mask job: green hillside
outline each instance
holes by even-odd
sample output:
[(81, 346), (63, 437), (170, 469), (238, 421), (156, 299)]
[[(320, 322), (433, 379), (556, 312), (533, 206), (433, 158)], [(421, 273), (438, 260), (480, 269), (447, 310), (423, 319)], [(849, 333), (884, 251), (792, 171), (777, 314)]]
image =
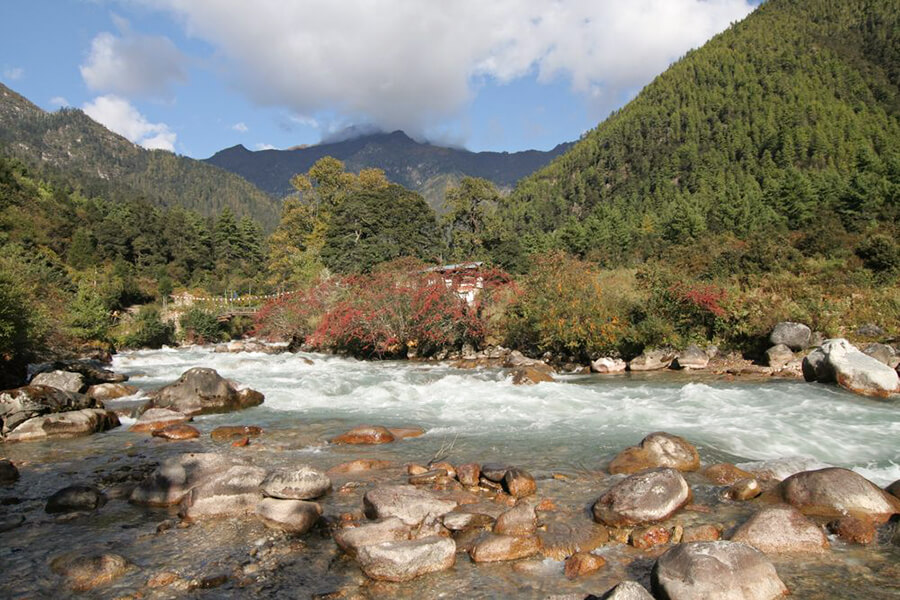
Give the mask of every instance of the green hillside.
[(493, 243), (507, 257), (512, 242), (524, 253), (555, 247), (596, 259), (608, 266), (635, 264), (652, 257), (663, 257), (673, 248), (717, 239), (731, 240), (718, 246), (745, 247), (735, 241), (783, 242), (806, 255), (827, 254), (835, 249), (851, 248), (876, 232), (896, 241), (900, 209), (900, 3), (896, 0), (770, 0), (747, 18), (684, 57), (643, 90), (636, 99), (586, 135), (572, 150), (521, 182), (502, 211), (505, 230)]
[(0, 150), (25, 161), (56, 182), (79, 189), (85, 196), (101, 196), (111, 199), (125, 199), (141, 195), (156, 205), (172, 207), (179, 206), (209, 216), (218, 215), (227, 206), (239, 217), (249, 216), (260, 222), (266, 229), (273, 229), (278, 220), (280, 209), (278, 203), (250, 183), (236, 175), (202, 162), (161, 150), (147, 150), (108, 130), (77, 109), (65, 109), (52, 113), (45, 112), (20, 95), (0, 84)]

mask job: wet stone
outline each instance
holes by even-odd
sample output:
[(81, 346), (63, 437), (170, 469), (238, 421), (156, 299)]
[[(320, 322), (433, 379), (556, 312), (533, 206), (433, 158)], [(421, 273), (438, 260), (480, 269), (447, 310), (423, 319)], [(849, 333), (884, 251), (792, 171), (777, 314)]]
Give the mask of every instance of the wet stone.
[(136, 432), (151, 432), (176, 424), (185, 422), (191, 420), (188, 416), (180, 412), (165, 408), (153, 408), (144, 412), (137, 421), (129, 429), (129, 431)]
[(214, 429), (210, 434), (211, 438), (216, 441), (227, 441), (236, 438), (242, 438), (247, 437), (251, 438), (260, 436), (263, 432), (262, 427), (250, 425), (248, 426), (221, 426)]
[(336, 530), (333, 535), (335, 543), (345, 552), (354, 557), (362, 546), (392, 541), (400, 541), (409, 539), (411, 527), (398, 518), (391, 517), (380, 521), (365, 523), (356, 527), (347, 527)]
[(667, 467), (683, 471), (695, 471), (699, 469), (700, 463), (699, 455), (695, 447), (683, 438), (663, 432), (656, 432), (648, 435), (641, 441), (640, 445), (627, 448), (614, 458), (608, 469), (611, 474), (630, 474), (651, 468)]
[(364, 497), (365, 514), (371, 518), (385, 518), (395, 516), (401, 519), (405, 523), (412, 526), (419, 525), (427, 516), (442, 516), (457, 507), (457, 502), (440, 498), (425, 490), (409, 485), (389, 485), (377, 487), (367, 492)]
[(332, 439), (331, 442), (335, 444), (364, 445), (378, 445), (393, 442), (396, 438), (387, 428), (380, 426), (363, 425), (354, 428), (347, 432)]
[(606, 562), (602, 557), (586, 552), (578, 552), (566, 559), (564, 569), (565, 576), (569, 579), (574, 579), (594, 572), (605, 566)]
[(732, 464), (726, 463), (718, 463), (708, 467), (703, 471), (703, 475), (712, 482), (722, 485), (731, 485), (742, 479), (750, 479), (754, 477), (754, 474), (739, 468)]
[(494, 533), (502, 535), (523, 536), (531, 535), (535, 533), (537, 524), (537, 516), (533, 506), (526, 502), (522, 502), (515, 507), (505, 512), (498, 517), (493, 528)]
[(19, 477), (19, 472), (16, 466), (8, 459), (0, 459), (0, 483), (10, 483), (16, 481)]
[(489, 534), (475, 544), (469, 553), (472, 560), (477, 563), (482, 562), (495, 562), (516, 560), (533, 556), (539, 552), (541, 547), (541, 540), (536, 536), (523, 537)]
[(322, 508), (318, 503), (299, 500), (286, 500), (271, 498), (264, 498), (256, 505), (256, 514), (267, 527), (295, 534), (303, 534), (310, 530), (322, 514)]
[(661, 468), (632, 475), (617, 483), (604, 494), (593, 506), (593, 513), (595, 521), (616, 527), (636, 525), (661, 521), (671, 516), (690, 501), (692, 496), (689, 486), (679, 472), (671, 468)]
[(359, 459), (349, 462), (340, 464), (328, 470), (327, 474), (331, 476), (353, 474), (362, 473), (370, 471), (384, 469), (393, 466), (393, 463), (389, 461), (372, 459)]
[(721, 532), (719, 528), (713, 525), (697, 525), (683, 528), (681, 543), (687, 543), (705, 541), (718, 541), (721, 537)]
[(834, 467), (798, 473), (784, 480), (774, 492), (784, 501), (796, 507), (806, 514), (836, 518), (848, 515), (860, 517), (870, 517), (878, 523), (886, 522), (891, 516), (900, 512), (900, 499), (885, 492), (859, 474), (847, 469)]
[(748, 479), (742, 479), (734, 483), (728, 490), (726, 495), (730, 499), (738, 501), (746, 501), (758, 497), (762, 492), (762, 488), (758, 481), (752, 477)]
[(323, 472), (308, 465), (299, 465), (289, 469), (282, 469), (269, 474), (262, 483), (261, 487), (264, 494), (274, 498), (301, 500), (310, 500), (320, 497), (330, 490), (332, 484), (330, 478)]
[(731, 540), (748, 544), (768, 554), (779, 553), (794, 553), (813, 554), (825, 552), (829, 546), (827, 539), (819, 527), (810, 521), (795, 508), (788, 506), (775, 506), (760, 510), (753, 515), (732, 534)]
[(435, 483), (441, 479), (448, 477), (447, 471), (443, 469), (433, 469), (419, 474), (410, 476), (408, 482), (413, 485), (422, 485)]
[(48, 500), (44, 510), (49, 513), (59, 513), (79, 511), (91, 511), (105, 505), (106, 499), (102, 492), (96, 487), (83, 485), (74, 485), (62, 489), (53, 494)]
[(405, 582), (426, 574), (450, 569), (456, 562), (456, 543), (452, 538), (434, 536), (417, 540), (401, 541), (391, 541), (363, 546), (358, 549), (357, 558), (364, 573), (372, 579), (396, 582)]
[(201, 433), (196, 428), (185, 423), (178, 423), (159, 429), (153, 431), (151, 436), (173, 441), (181, 441), (199, 438)]
[(481, 472), (481, 467), (476, 463), (468, 463), (457, 466), (457, 477), (461, 484), (468, 486), (474, 486), (478, 485), (479, 479)]
[(505, 490), (514, 498), (521, 498), (529, 496), (535, 493), (537, 489), (535, 481), (533, 476), (524, 470), (513, 467), (508, 469), (503, 477), (503, 485)]
[(871, 544), (875, 539), (877, 532), (874, 524), (870, 519), (848, 516), (831, 522), (827, 525), (830, 531), (846, 542), (855, 544), (866, 545)]
[(501, 483), (509, 467), (506, 465), (495, 463), (486, 463), (480, 466), (480, 474), (483, 478), (496, 483)]
[(54, 559), (51, 563), (51, 569), (64, 578), (66, 586), (75, 591), (85, 591), (109, 584), (127, 571), (128, 563), (124, 558), (116, 554), (82, 555), (71, 553)]
[(631, 545), (636, 548), (644, 550), (669, 543), (671, 535), (669, 529), (661, 526), (652, 526), (634, 529), (632, 532), (630, 538)]

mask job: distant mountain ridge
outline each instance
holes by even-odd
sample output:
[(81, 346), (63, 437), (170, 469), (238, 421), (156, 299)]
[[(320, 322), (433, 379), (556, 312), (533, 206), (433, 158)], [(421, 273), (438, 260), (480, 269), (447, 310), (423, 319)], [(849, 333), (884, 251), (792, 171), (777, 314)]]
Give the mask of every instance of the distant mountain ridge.
[(100, 125), (78, 109), (64, 109), (49, 114), (16, 92), (0, 83), (0, 151), (21, 159), (57, 181), (82, 190), (87, 195), (96, 195), (114, 199), (142, 196), (161, 206), (182, 206), (208, 216), (218, 214), (227, 206), (238, 216), (249, 215), (270, 231), (277, 224), (280, 213), (279, 203), (244, 179), (210, 164), (162, 150), (147, 150)]
[(500, 188), (510, 189), (522, 178), (543, 167), (570, 148), (572, 143), (564, 143), (547, 152), (532, 150), (512, 153), (500, 152), (475, 152), (417, 142), (400, 130), (390, 133), (368, 134), (340, 141), (287, 150), (271, 150), (251, 151), (240, 145), (225, 149), (208, 158), (206, 162), (241, 176), (268, 193), (278, 197), (291, 193), (290, 179), (294, 174), (306, 172), (316, 161), (325, 156), (331, 156), (344, 162), (349, 170), (356, 172), (364, 168), (382, 168), (390, 180), (422, 194), (433, 208), (439, 209), (445, 189), (464, 176), (482, 177), (493, 182)]

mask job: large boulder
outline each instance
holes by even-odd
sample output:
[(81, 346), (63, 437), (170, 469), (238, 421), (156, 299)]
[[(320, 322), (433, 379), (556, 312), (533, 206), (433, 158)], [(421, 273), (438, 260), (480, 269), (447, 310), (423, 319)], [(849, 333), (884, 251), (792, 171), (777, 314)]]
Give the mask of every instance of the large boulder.
[(131, 502), (142, 505), (164, 507), (178, 504), (191, 489), (215, 475), (223, 472), (235, 464), (234, 460), (217, 453), (188, 453), (167, 459), (148, 477), (135, 488), (130, 497)]
[(801, 323), (787, 322), (781, 322), (776, 325), (770, 335), (769, 340), (772, 345), (775, 346), (782, 344), (795, 351), (803, 350), (808, 347), (811, 339), (812, 333), (809, 327)]
[(262, 492), (267, 496), (275, 498), (299, 500), (309, 500), (317, 498), (325, 494), (331, 487), (331, 480), (326, 474), (308, 465), (298, 465), (290, 469), (283, 469), (270, 473), (262, 483)]
[(823, 553), (830, 547), (824, 532), (795, 508), (788, 506), (780, 505), (762, 509), (753, 515), (732, 534), (731, 540), (748, 544), (767, 554), (790, 553)]
[(861, 518), (870, 518), (877, 522), (885, 522), (895, 514), (900, 514), (900, 500), (853, 471), (836, 467), (798, 473), (786, 479), (774, 490), (774, 494), (783, 501), (797, 508), (805, 514), (835, 518), (849, 515)]
[(627, 363), (621, 359), (606, 357), (601, 357), (591, 362), (591, 368), (592, 372), (603, 374), (618, 373), (624, 372), (627, 367)]
[(35, 417), (24, 422), (6, 436), (6, 440), (10, 442), (39, 441), (47, 439), (79, 437), (109, 430), (120, 425), (118, 417), (114, 412), (101, 409), (83, 409)]
[(650, 468), (669, 467), (685, 472), (698, 470), (700, 466), (700, 460), (699, 455), (695, 447), (683, 438), (663, 432), (656, 432), (648, 435), (641, 441), (640, 445), (627, 448), (614, 458), (609, 467), (609, 472), (613, 474), (625, 473), (629, 474)]
[(876, 343), (871, 343), (862, 349), (863, 353), (879, 361), (892, 368), (896, 369), (900, 360), (895, 350), (890, 346), (886, 344)]
[(615, 527), (630, 526), (657, 522), (667, 519), (690, 501), (692, 497), (689, 485), (677, 470), (670, 468), (660, 468), (639, 473), (628, 477), (612, 486), (593, 506), (593, 517), (598, 522)]
[(86, 388), (83, 376), (79, 373), (57, 370), (38, 374), (30, 382), (31, 385), (42, 385), (51, 387), (65, 391), (75, 393), (82, 393)]
[(874, 397), (886, 398), (894, 394), (900, 393), (900, 377), (895, 370), (881, 362), (861, 352), (845, 339), (833, 339), (827, 341), (804, 358), (802, 366), (804, 377), (807, 381), (817, 381), (823, 383), (835, 382), (842, 387), (858, 394)]
[(82, 394), (69, 392), (47, 386), (30, 385), (0, 392), (0, 437), (4, 437), (27, 420), (43, 415), (99, 407), (103, 407), (92, 399)]
[(221, 377), (214, 369), (198, 367), (187, 371), (175, 382), (156, 391), (145, 406), (144, 410), (155, 408), (169, 408), (190, 416), (201, 414), (220, 413), (244, 409), (261, 404), (264, 398), (261, 393), (248, 389), (238, 390), (233, 383)]
[(103, 362), (93, 359), (78, 359), (53, 362), (34, 365), (29, 365), (28, 370), (32, 376), (51, 371), (67, 371), (81, 374), (85, 384), (89, 386), (104, 383), (119, 383), (129, 380), (126, 375), (116, 373), (106, 368)]
[(346, 527), (336, 530), (333, 535), (334, 540), (341, 549), (351, 556), (356, 556), (360, 547), (391, 541), (400, 541), (409, 539), (411, 527), (395, 516), (379, 521), (365, 523), (355, 527)]
[(152, 436), (172, 441), (182, 441), (199, 438), (201, 434), (199, 430), (192, 426), (185, 423), (176, 423), (157, 430), (152, 432)]
[(653, 568), (651, 579), (654, 595), (662, 600), (774, 600), (788, 594), (788, 590), (780, 579), (774, 567), (763, 553), (749, 546), (736, 542), (716, 541), (684, 544), (674, 547), (659, 558)]
[(372, 579), (396, 582), (405, 582), (425, 574), (449, 569), (455, 564), (456, 544), (452, 538), (432, 536), (416, 540), (390, 541), (362, 546), (358, 549), (357, 558), (364, 573)]
[(272, 498), (265, 498), (256, 505), (255, 511), (258, 517), (267, 527), (295, 534), (303, 534), (310, 530), (322, 514), (322, 508), (318, 503), (299, 500), (287, 500)]
[(451, 511), (459, 505), (456, 501), (438, 497), (430, 492), (411, 485), (385, 485), (369, 490), (364, 496), (365, 513), (371, 519), (381, 519), (391, 517), (397, 517), (409, 526), (418, 526), (428, 517), (439, 517)]
[(675, 356), (672, 351), (664, 349), (654, 349), (650, 350), (646, 350), (639, 356), (628, 362), (628, 369), (631, 371), (651, 371), (664, 369), (670, 366)]
[(709, 356), (696, 345), (691, 345), (686, 349), (679, 353), (672, 365), (675, 369), (697, 370), (707, 368), (709, 361)]
[(259, 488), (267, 473), (263, 468), (246, 465), (235, 465), (220, 473), (212, 476), (191, 489), (182, 499), (180, 514), (186, 518), (193, 519), (204, 517), (215, 517), (238, 516), (253, 512), (263, 498)]

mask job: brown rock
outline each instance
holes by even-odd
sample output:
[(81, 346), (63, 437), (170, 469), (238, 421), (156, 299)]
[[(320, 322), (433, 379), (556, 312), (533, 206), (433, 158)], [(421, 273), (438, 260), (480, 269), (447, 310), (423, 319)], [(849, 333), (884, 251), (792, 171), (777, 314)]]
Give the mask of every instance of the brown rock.
[(393, 435), (395, 440), (400, 440), (419, 437), (425, 434), (425, 430), (417, 427), (404, 427), (400, 428), (388, 428), (388, 431)]
[(644, 438), (639, 446), (627, 448), (614, 458), (609, 467), (609, 472), (613, 474), (632, 474), (649, 468), (668, 467), (684, 471), (695, 471), (699, 469), (700, 463), (699, 455), (695, 447), (683, 438), (662, 432), (650, 433)]
[(190, 417), (182, 413), (166, 408), (154, 408), (145, 411), (137, 421), (129, 429), (129, 431), (136, 432), (151, 432), (173, 425), (191, 420)]
[(593, 514), (596, 521), (615, 527), (630, 526), (661, 521), (668, 518), (689, 502), (692, 496), (690, 487), (678, 471), (671, 468), (660, 468), (632, 475), (612, 486), (593, 506)]
[(649, 527), (639, 528), (632, 531), (630, 542), (633, 547), (643, 550), (649, 549), (653, 547), (669, 543), (671, 535), (669, 529), (661, 526), (651, 526)]
[(546, 365), (540, 364), (535, 365), (514, 367), (511, 372), (513, 377), (513, 384), (518, 385), (532, 385), (544, 382), (554, 382), (552, 375), (552, 368)]
[(712, 482), (722, 485), (731, 485), (739, 480), (753, 478), (754, 474), (739, 468), (732, 464), (728, 463), (718, 463), (708, 467), (703, 471), (703, 475)]
[(475, 562), (494, 562), (516, 560), (533, 556), (540, 551), (541, 542), (538, 536), (520, 537), (490, 534), (477, 543), (470, 551), (470, 557)]
[(128, 564), (124, 558), (115, 554), (85, 555), (78, 555), (71, 553), (54, 559), (51, 563), (51, 569), (64, 578), (67, 586), (75, 591), (87, 591), (110, 583), (126, 572)]
[(199, 438), (200, 434), (199, 430), (185, 423), (178, 423), (153, 431), (152, 436), (174, 441), (178, 441)]
[(137, 394), (139, 391), (138, 387), (119, 383), (105, 383), (90, 386), (86, 392), (87, 396), (101, 402), (103, 402)]
[(720, 529), (713, 525), (698, 525), (684, 528), (682, 535), (681, 543), (702, 542), (716, 541), (720, 539), (721, 535)]
[(443, 469), (433, 469), (417, 475), (413, 475), (408, 478), (408, 483), (414, 485), (422, 485), (431, 484), (448, 477), (447, 471)]
[(388, 468), (395, 464), (390, 461), (371, 459), (359, 459), (338, 465), (328, 470), (327, 473), (329, 476), (353, 474)]
[(569, 579), (574, 579), (594, 572), (605, 566), (606, 562), (602, 557), (586, 552), (578, 552), (566, 559), (564, 571), (565, 575)]
[(865, 545), (871, 544), (874, 540), (877, 532), (874, 524), (870, 519), (864, 518), (857, 518), (849, 516), (833, 521), (828, 524), (829, 530), (840, 537), (844, 541), (851, 543)]
[(118, 417), (114, 412), (102, 409), (82, 409), (31, 418), (20, 425), (6, 436), (7, 441), (14, 442), (39, 441), (49, 439), (80, 437), (109, 430), (120, 425)]
[(838, 518), (848, 515), (861, 518), (870, 517), (876, 523), (886, 522), (892, 515), (900, 513), (900, 499), (888, 494), (862, 476), (852, 471), (836, 467), (798, 473), (786, 479), (775, 489), (774, 494), (786, 502), (796, 507), (805, 514), (810, 515)]
[(240, 439), (233, 442), (232, 442), (231, 446), (234, 447), (245, 447), (249, 446), (251, 442), (249, 437), (244, 437)]
[(498, 517), (493, 529), (494, 533), (501, 535), (520, 536), (528, 536), (535, 533), (537, 525), (537, 516), (533, 506), (527, 502), (522, 502), (515, 507), (505, 512)]
[(457, 478), (457, 471), (455, 467), (450, 463), (446, 461), (440, 461), (438, 462), (432, 462), (428, 464), (429, 470), (436, 470), (441, 469), (445, 471), (450, 478)]
[(783, 553), (824, 553), (830, 545), (821, 529), (805, 517), (795, 508), (783, 505), (765, 508), (756, 513), (746, 522), (737, 529), (731, 537), (732, 541), (746, 543), (768, 554)]
[(503, 478), (503, 485), (506, 491), (514, 498), (522, 498), (536, 493), (536, 484), (533, 476), (526, 471), (514, 467), (508, 469)]
[(468, 463), (457, 466), (457, 476), (461, 484), (468, 486), (474, 486), (478, 485), (481, 469), (479, 464), (475, 463)]
[(413, 476), (420, 475), (425, 473), (429, 471), (429, 468), (416, 464), (409, 464), (407, 467), (407, 471), (408, 475)]
[(395, 438), (387, 428), (380, 426), (363, 425), (354, 428), (347, 432), (336, 437), (331, 440), (333, 444), (375, 445), (393, 442)]
[(758, 481), (754, 478), (740, 479), (732, 485), (727, 492), (727, 497), (733, 500), (740, 501), (746, 501), (758, 497), (762, 492), (762, 488)]
[(149, 578), (147, 582), (147, 587), (152, 588), (165, 587), (175, 582), (178, 578), (177, 574), (168, 571), (164, 571), (156, 574)]
[(8, 483), (16, 481), (19, 477), (19, 471), (13, 463), (7, 459), (0, 459), (0, 483)]
[(243, 409), (261, 404), (264, 399), (263, 395), (251, 389), (238, 390), (233, 382), (224, 379), (213, 369), (197, 367), (188, 370), (175, 382), (157, 390), (145, 406), (145, 411), (154, 408), (170, 408), (189, 416), (201, 414), (220, 413)]
[(251, 425), (247, 426), (221, 426), (214, 429), (210, 434), (211, 438), (216, 441), (227, 441), (234, 438), (257, 437), (263, 433), (263, 429), (258, 426)]

